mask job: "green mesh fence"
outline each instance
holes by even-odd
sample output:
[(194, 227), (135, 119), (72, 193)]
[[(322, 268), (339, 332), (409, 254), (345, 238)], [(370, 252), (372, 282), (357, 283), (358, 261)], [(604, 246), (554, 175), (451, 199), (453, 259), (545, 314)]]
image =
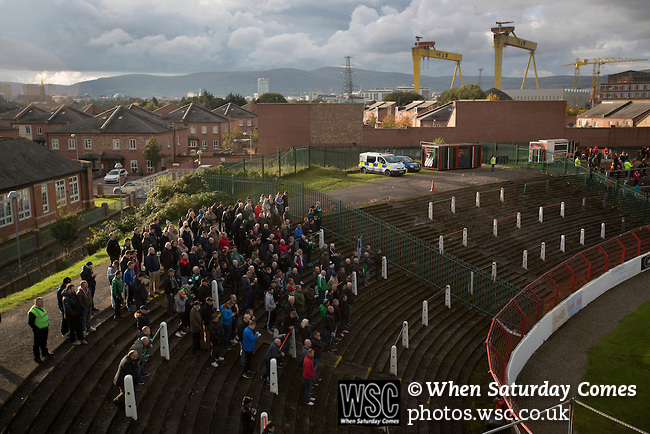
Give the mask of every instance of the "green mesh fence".
[[(446, 285), (450, 285), (453, 297), (468, 304), (481, 311), (493, 316), (520, 290), (515, 286), (498, 278), (494, 279), (488, 273), (445, 253), (441, 254), (437, 249), (426, 242), (361, 210), (356, 209), (321, 192), (303, 185), (278, 179), (261, 178), (250, 178), (213, 174), (206, 174), (204, 179), (210, 189), (221, 190), (232, 194), (234, 200), (250, 198), (256, 202), (260, 195), (284, 191), (288, 192), (289, 204), (296, 219), (306, 215), (310, 207), (319, 201), (323, 209), (323, 229), (335, 236), (348, 242), (354, 244), (359, 234), (363, 235), (364, 242), (370, 244), (375, 249), (380, 248), (391, 264), (435, 288), (431, 295), (435, 295), (435, 289), (441, 292)], [(400, 288), (406, 292), (410, 288)]]

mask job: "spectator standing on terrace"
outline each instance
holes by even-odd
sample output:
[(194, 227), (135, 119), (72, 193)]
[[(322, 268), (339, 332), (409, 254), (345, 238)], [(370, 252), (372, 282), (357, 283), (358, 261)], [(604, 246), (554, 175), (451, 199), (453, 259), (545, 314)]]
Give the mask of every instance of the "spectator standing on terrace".
[(109, 286), (111, 284), (116, 272), (119, 268), (119, 262), (115, 261), (108, 266), (107, 273), (107, 277), (109, 282)]
[(167, 315), (170, 316), (174, 315), (175, 295), (179, 289), (177, 281), (175, 277), (175, 272), (174, 268), (169, 268), (167, 275), (163, 281), (163, 289), (165, 293), (167, 301)]
[(109, 235), (109, 239), (107, 243), (106, 251), (109, 256), (111, 263), (116, 260), (119, 260), (120, 255), (121, 251), (119, 244), (114, 233), (112, 231)]
[(322, 353), (323, 345), (320, 332), (314, 331), (312, 336), (310, 337), (311, 347), (314, 351), (314, 356), (313, 360), (314, 366), (314, 372), (315, 376), (314, 380), (314, 384), (317, 385), (320, 380), (317, 374), (317, 371)]
[(255, 347), (255, 342), (257, 338), (262, 335), (258, 332), (255, 332), (256, 323), (254, 321), (250, 321), (248, 327), (244, 330), (243, 337), (243, 341), (242, 345), (245, 356), (245, 362), (244, 371), (242, 377), (247, 379), (252, 377), (252, 372), (250, 371), (253, 354)]
[(201, 334), (203, 333), (203, 322), (200, 311), (200, 303), (197, 299), (193, 304), (193, 307), (190, 313), (190, 330), (192, 337), (192, 354), (196, 356), (200, 349)]
[(94, 307), (94, 297), (96, 285), (96, 273), (93, 272), (93, 263), (89, 261), (82, 267), (82, 270), (80, 276), (81, 279), (86, 281), (88, 288), (90, 292), (91, 300), (91, 311), (96, 312), (99, 310)]
[(78, 289), (77, 290), (77, 298), (80, 304), (82, 311), (82, 326), (84, 337), (91, 331), (95, 331), (95, 328), (90, 326), (90, 320), (92, 312), (92, 297), (88, 288), (88, 283), (84, 280), (82, 280)]
[(121, 305), (123, 300), (123, 291), (122, 272), (118, 269), (111, 283), (111, 290), (112, 302), (114, 309), (114, 319), (119, 320), (123, 317), (120, 312)]
[(305, 404), (310, 406), (314, 405), (315, 398), (311, 397), (311, 391), (313, 386), (315, 375), (314, 365), (313, 362), (314, 352), (313, 348), (309, 348), (306, 356), (303, 362), (303, 376), (304, 392)]
[(267, 383), (269, 383), (270, 371), (270, 364), (272, 359), (278, 359), (285, 356), (280, 347), (282, 343), (280, 338), (276, 338), (271, 344), (267, 350), (264, 357), (266, 369), (265, 373), (260, 377)]
[(125, 389), (124, 382), (125, 377), (128, 375), (135, 377), (138, 369), (137, 360), (139, 356), (137, 350), (130, 350), (128, 354), (121, 359), (119, 366), (112, 382), (119, 388), (119, 394), (115, 397), (113, 401), (118, 407), (123, 408), (124, 404)]
[(70, 283), (67, 287), (66, 293), (63, 294), (63, 302), (65, 314), (70, 326), (70, 340), (71, 344), (76, 345), (87, 344), (87, 342), (84, 338), (82, 320), (82, 307), (77, 297), (74, 284)]
[(153, 295), (154, 293), (158, 293), (160, 289), (160, 281), (161, 271), (160, 262), (154, 247), (150, 247), (148, 251), (148, 255), (145, 257), (144, 262), (145, 267), (149, 275), (149, 281), (148, 288), (149, 294)]
[(242, 403), (242, 407), (240, 415), (241, 419), (242, 430), (242, 434), (253, 434), (255, 429), (255, 425), (256, 411), (252, 406), (253, 399), (248, 396), (244, 396)]
[(32, 329), (34, 337), (33, 351), (34, 357), (34, 361), (39, 364), (42, 363), (41, 355), (44, 357), (49, 357), (53, 355), (47, 350), (47, 344), (49, 325), (49, 318), (47, 312), (44, 307), (44, 301), (42, 297), (37, 297), (34, 304), (28, 313), (28, 324)]
[(218, 367), (218, 362), (219, 362), (225, 359), (219, 356), (219, 348), (223, 345), (224, 333), (223, 327), (221, 323), (221, 317), (220, 313), (212, 313), (211, 321), (208, 327), (211, 343), (211, 365), (216, 368)]
[(265, 309), (267, 313), (267, 330), (272, 334), (272, 328), (275, 324), (276, 319), (275, 315), (276, 304), (274, 298), (274, 286), (270, 286), (268, 290), (265, 295)]
[(382, 258), (383, 256), (380, 248), (375, 253), (373, 258), (374, 262), (375, 270), (375, 279), (379, 281), (380, 277), (382, 269)]
[(62, 284), (58, 287), (57, 292), (57, 299), (58, 307), (60, 311), (62, 316), (61, 325), (61, 336), (67, 338), (69, 334), (69, 325), (64, 313), (63, 296), (66, 291), (67, 285), (72, 282), (70, 277), (64, 277)]

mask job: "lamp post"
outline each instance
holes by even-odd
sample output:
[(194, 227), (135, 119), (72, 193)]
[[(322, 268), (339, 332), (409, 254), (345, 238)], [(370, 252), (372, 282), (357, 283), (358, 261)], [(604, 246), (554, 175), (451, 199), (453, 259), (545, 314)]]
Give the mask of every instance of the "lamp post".
[(122, 219), (123, 213), (122, 192), (122, 185), (123, 187), (121, 175), (121, 170), (123, 167), (121, 163), (117, 162), (114, 167), (114, 168), (118, 170), (118, 181), (119, 187), (120, 207), (120, 213)]
[(16, 238), (18, 257), (18, 262), (19, 266), (18, 267), (19, 275), (22, 275), (22, 265), (21, 260), (20, 245), (18, 229), (18, 208), (17, 204), (18, 194), (16, 191), (9, 191), (8, 198), (10, 199), (13, 210), (12, 215), (15, 223), (16, 233)]
[(79, 156), (78, 147), (76, 143), (76, 136), (75, 134), (71, 134), (71, 137), (75, 146), (76, 152), (76, 158), (77, 162), (79, 160)]

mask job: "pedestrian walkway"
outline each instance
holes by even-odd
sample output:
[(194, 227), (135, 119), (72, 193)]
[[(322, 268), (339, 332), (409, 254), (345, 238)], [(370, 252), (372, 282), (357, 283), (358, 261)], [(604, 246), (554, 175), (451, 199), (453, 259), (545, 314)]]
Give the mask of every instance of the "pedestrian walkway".
[[(30, 300), (24, 304), (4, 313), (0, 325), (0, 354), (0, 405), (4, 403), (21, 382), (38, 366), (34, 361), (32, 352), (33, 340), (33, 334), (27, 323), (27, 314), (35, 300)], [(60, 335), (61, 319), (61, 314), (58, 308), (55, 286), (50, 293), (40, 295), (44, 300), (44, 307), (48, 313), (50, 323), (48, 341), (48, 349), (56, 355), (58, 347), (70, 347), (69, 342)], [(106, 272), (109, 265), (107, 261), (95, 265), (97, 286), (94, 299), (95, 307), (100, 310), (92, 318), (101, 316), (102, 320), (111, 307), (110, 292)], [(81, 280), (79, 276), (81, 269), (69, 276), (77, 288)], [(53, 361), (46, 359), (43, 366), (54, 365)], [(91, 318), (91, 325), (96, 326), (97, 320)], [(89, 339), (93, 338), (91, 332)]]

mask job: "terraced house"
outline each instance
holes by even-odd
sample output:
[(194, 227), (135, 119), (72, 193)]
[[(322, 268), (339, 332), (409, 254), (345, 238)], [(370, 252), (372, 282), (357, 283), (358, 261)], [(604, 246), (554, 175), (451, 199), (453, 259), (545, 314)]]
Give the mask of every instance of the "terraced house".
[[(176, 156), (188, 155), (188, 128), (165, 121), (154, 114), (135, 106), (124, 107), (118, 106), (93, 117), (47, 132), (47, 148), (67, 158), (91, 161), (95, 175), (103, 175), (119, 163), (131, 173), (148, 173), (169, 167)], [(144, 151), (147, 141), (152, 137), (156, 138), (157, 142), (162, 148), (163, 158), (158, 168), (145, 158)]]

